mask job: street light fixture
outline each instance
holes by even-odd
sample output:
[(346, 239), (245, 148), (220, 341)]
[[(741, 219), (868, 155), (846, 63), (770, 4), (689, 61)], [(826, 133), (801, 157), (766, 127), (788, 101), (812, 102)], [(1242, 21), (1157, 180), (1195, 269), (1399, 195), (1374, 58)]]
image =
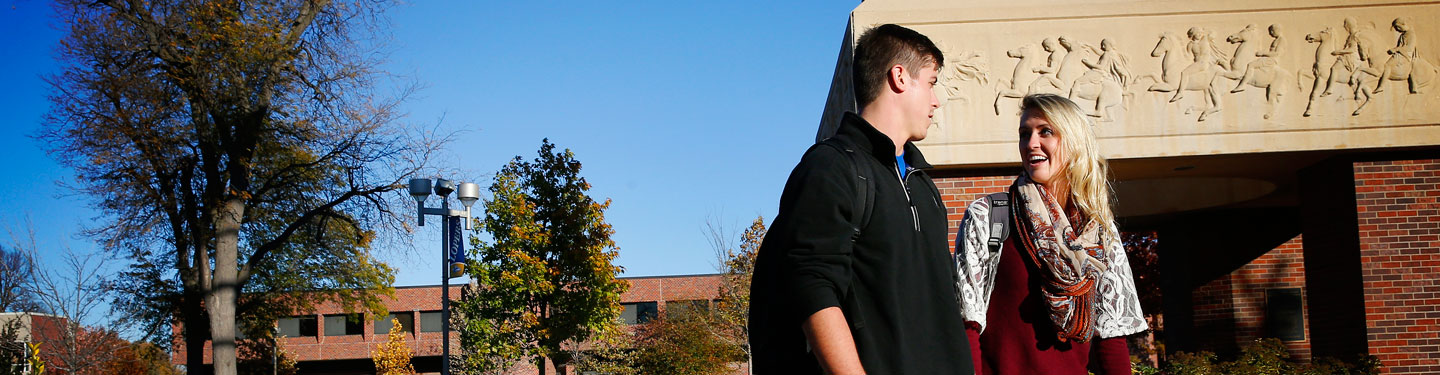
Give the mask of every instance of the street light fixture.
[[(419, 226), (425, 226), (425, 215), (434, 215), (442, 217), (445, 225), (442, 229), (442, 322), (442, 375), (449, 375), (449, 333), (450, 329), (449, 288), (449, 279), (463, 274), (464, 266), (464, 249), (462, 231), (471, 229), (471, 208), (479, 199), (478, 185), (466, 182), (458, 184), (457, 198), (465, 208), (464, 210), (451, 210), (448, 196), (457, 190), (457, 184), (452, 180), (438, 178), (433, 182), (429, 179), (411, 179), (409, 185), (410, 193), (417, 203), (417, 218)], [(440, 208), (426, 207), (425, 202), (432, 191), (441, 198)]]

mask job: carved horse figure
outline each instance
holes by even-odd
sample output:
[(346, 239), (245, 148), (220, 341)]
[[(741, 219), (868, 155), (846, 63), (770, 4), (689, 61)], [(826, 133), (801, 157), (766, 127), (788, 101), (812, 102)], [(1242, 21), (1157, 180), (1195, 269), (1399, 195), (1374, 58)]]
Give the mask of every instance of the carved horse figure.
[(1068, 93), (1069, 98), (1079, 103), (1084, 103), (1078, 99), (1094, 101), (1095, 105), (1087, 115), (1099, 118), (1103, 122), (1113, 121), (1113, 108), (1123, 103), (1124, 99), (1132, 95), (1125, 90), (1132, 80), (1127, 57), (1115, 50), (1113, 43), (1109, 38), (1101, 41), (1101, 53), (1099, 59), (1093, 64), (1086, 59), (1080, 62), (1089, 69), (1073, 82)]
[[(1361, 103), (1351, 115), (1358, 115), (1371, 99), (1371, 94), (1382, 92), (1385, 81), (1403, 81), (1408, 82), (1409, 92), (1413, 94), (1422, 94), (1427, 87), (1432, 83), (1440, 72), (1437, 68), (1419, 54), (1417, 48), (1418, 44), (1407, 17), (1401, 17), (1392, 22), (1393, 29), (1400, 33), (1397, 47), (1388, 50), (1389, 58), (1384, 65), (1384, 69), (1378, 74), (1362, 69), (1365, 74), (1356, 74), (1360, 93), (1364, 95)], [(1373, 82), (1375, 90), (1368, 90), (1369, 83)]]
[(1232, 56), (1228, 69), (1223, 76), (1229, 79), (1240, 79), (1249, 63), (1257, 59), (1257, 53), (1259, 50), (1255, 43), (1260, 40), (1260, 33), (1255, 24), (1249, 24), (1240, 31), (1227, 37), (1226, 42), (1233, 44), (1238, 44)]
[[(1162, 57), (1162, 70), (1166, 80), (1164, 85), (1157, 83), (1151, 87), (1149, 91), (1176, 92), (1169, 102), (1179, 101), (1185, 91), (1201, 91), (1205, 93), (1205, 106), (1187, 108), (1187, 114), (1197, 109), (1203, 110), (1197, 121), (1204, 121), (1207, 116), (1221, 111), (1220, 90), (1217, 86), (1216, 81), (1229, 65), (1216, 46), (1208, 32), (1198, 27), (1193, 27), (1186, 32), (1191, 42), (1182, 47), (1173, 33), (1162, 34), (1160, 41), (1152, 52), (1152, 56)], [(1183, 59), (1172, 60), (1171, 56), (1177, 57), (1187, 52), (1194, 60), (1186, 66)], [(1172, 72), (1176, 72), (1174, 84), (1169, 79)]]
[[(1277, 60), (1283, 57), (1285, 39), (1281, 26), (1277, 24), (1273, 24), (1268, 27), (1269, 35), (1274, 38), (1269, 49), (1265, 51), (1254, 51), (1254, 47), (1246, 47), (1246, 45), (1258, 44), (1257, 32), (1253, 32), (1253, 24), (1240, 33), (1230, 36), (1227, 41), (1241, 44), (1237, 48), (1237, 59), (1231, 61), (1231, 65), (1241, 73), (1237, 78), (1237, 85), (1230, 93), (1243, 92), (1246, 85), (1264, 89), (1268, 108), (1262, 118), (1270, 119), (1278, 105), (1281, 96), (1285, 94), (1289, 86), (1293, 85), (1299, 88), (1298, 81), (1289, 70), (1280, 67)], [(1247, 51), (1248, 60), (1243, 61), (1238, 59), (1240, 55), (1239, 51)]]
[(969, 103), (971, 99), (965, 93), (962, 83), (966, 81), (973, 81), (982, 86), (989, 84), (989, 74), (988, 57), (981, 51), (965, 51), (959, 54), (952, 51), (944, 53), (947, 57), (943, 70), (939, 72), (937, 88), (937, 98), (941, 98), (940, 107), (931, 118), (931, 126), (937, 126), (949, 120), (949, 103), (954, 102)]
[(1113, 108), (1121, 104), (1125, 97), (1130, 96), (1119, 83), (1110, 78), (1107, 74), (1097, 69), (1087, 71), (1074, 82), (1068, 95), (1071, 100), (1081, 99), (1094, 101), (1095, 105), (1087, 115), (1097, 118), (1101, 121), (1106, 122), (1113, 121)]
[[(1340, 60), (1339, 56), (1333, 53), (1336, 49), (1333, 27), (1327, 27), (1323, 30), (1305, 35), (1305, 40), (1310, 43), (1316, 43), (1315, 60), (1310, 73), (1314, 78), (1306, 109), (1303, 115), (1307, 117), (1312, 115), (1312, 107), (1317, 98), (1323, 96), (1323, 91), (1328, 88), (1331, 83), (1336, 82), (1344, 83), (1348, 81), (1348, 71)], [(1341, 76), (1336, 76), (1336, 69), (1345, 69)]]
[(1161, 33), (1159, 41), (1152, 51), (1150, 57), (1161, 57), (1161, 65), (1160, 74), (1149, 74), (1141, 78), (1151, 78), (1154, 82), (1147, 91), (1160, 92), (1171, 92), (1178, 84), (1180, 72), (1184, 69), (1187, 64), (1185, 58), (1183, 40), (1173, 32), (1167, 32)]
[(1086, 48), (1079, 51), (1076, 50), (1076, 44), (1064, 36), (1059, 36), (1058, 42), (1065, 52), (1060, 60), (1058, 67), (1052, 66), (1043, 70), (1037, 68), (1037, 72), (1042, 73), (1041, 77), (1033, 83), (1030, 89), (1030, 93), (1050, 92), (1052, 86), (1055, 93), (1066, 93), (1070, 91), (1070, 86), (1088, 70), (1083, 63), (1085, 49), (1095, 53), (1093, 46), (1081, 44)]
[(1036, 45), (1030, 44), (1005, 52), (1008, 57), (1019, 59), (1010, 80), (997, 79), (997, 92), (994, 103), (995, 114), (1000, 115), (999, 101), (1002, 97), (1011, 98), (1023, 98), (1028, 92), (1031, 85), (1040, 75), (1034, 69), (1036, 59), (1040, 56)]

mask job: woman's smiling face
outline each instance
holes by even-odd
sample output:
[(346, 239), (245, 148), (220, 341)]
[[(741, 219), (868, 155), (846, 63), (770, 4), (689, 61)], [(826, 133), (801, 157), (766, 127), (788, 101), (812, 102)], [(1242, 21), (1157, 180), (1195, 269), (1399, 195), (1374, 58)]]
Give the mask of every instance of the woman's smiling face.
[(1039, 110), (1028, 110), (1022, 115), (1019, 129), (1019, 139), (1018, 146), (1023, 167), (1032, 180), (1045, 186), (1051, 193), (1055, 192), (1056, 184), (1065, 182), (1065, 162), (1061, 154), (1061, 147), (1059, 135)]

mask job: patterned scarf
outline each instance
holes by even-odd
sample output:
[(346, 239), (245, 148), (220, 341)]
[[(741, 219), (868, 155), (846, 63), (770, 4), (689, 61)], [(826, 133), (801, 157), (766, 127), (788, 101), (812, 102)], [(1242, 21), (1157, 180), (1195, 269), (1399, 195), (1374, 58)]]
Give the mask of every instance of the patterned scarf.
[(1011, 187), (1012, 194), (1018, 202), (1014, 205), (1016, 212), (1017, 231), (1026, 253), (1039, 264), (1044, 280), (1042, 291), (1049, 308), (1051, 320), (1055, 326), (1059, 341), (1087, 342), (1094, 335), (1095, 325), (1096, 287), (1108, 264), (1101, 236), (1102, 228), (1098, 220), (1091, 220), (1077, 233), (1057, 202), (1043, 186), (1030, 180), (1027, 175), (1022, 174)]

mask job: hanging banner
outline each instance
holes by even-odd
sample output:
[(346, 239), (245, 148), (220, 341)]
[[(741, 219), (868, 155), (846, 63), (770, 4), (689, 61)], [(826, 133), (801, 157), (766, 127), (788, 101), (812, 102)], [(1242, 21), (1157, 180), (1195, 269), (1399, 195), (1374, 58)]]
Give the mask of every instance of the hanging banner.
[(457, 217), (446, 217), (446, 230), (448, 234), (447, 238), (449, 242), (446, 247), (447, 251), (447, 278), (453, 278), (463, 276), (464, 272), (466, 256), (465, 251), (462, 222), (465, 218)]

